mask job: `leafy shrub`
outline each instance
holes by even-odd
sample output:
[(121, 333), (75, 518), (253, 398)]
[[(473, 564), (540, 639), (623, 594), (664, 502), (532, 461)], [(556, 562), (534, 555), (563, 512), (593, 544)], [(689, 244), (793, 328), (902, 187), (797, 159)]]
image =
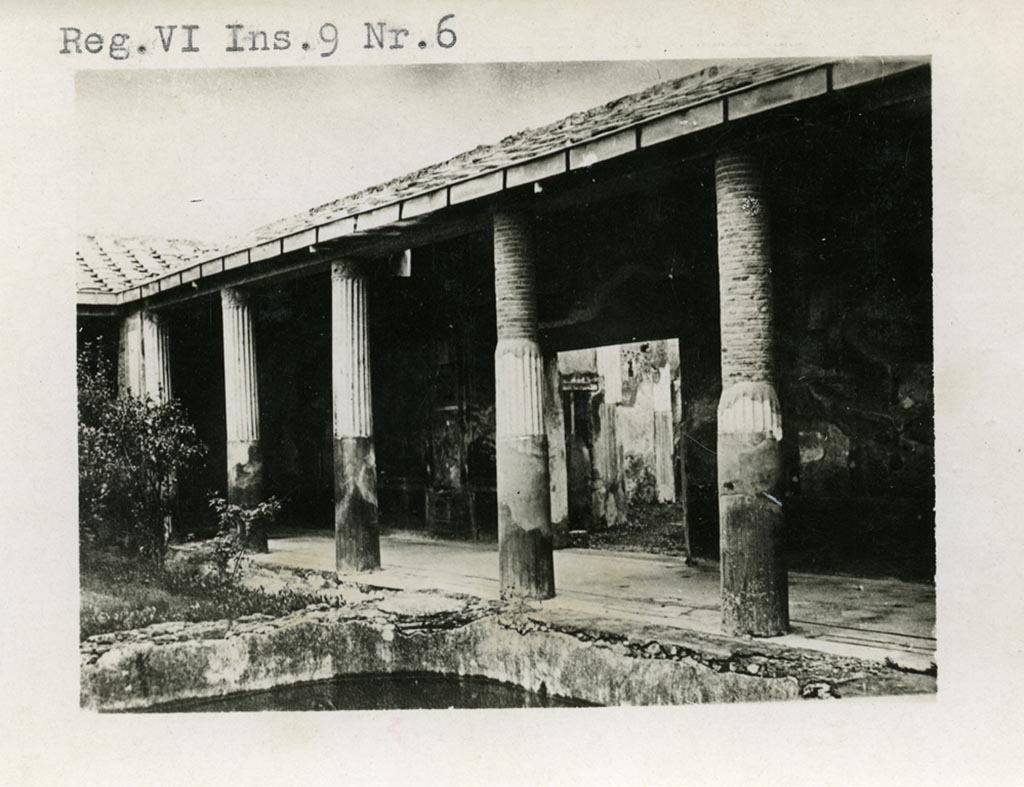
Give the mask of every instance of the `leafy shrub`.
[(80, 539), (85, 543), (116, 544), (129, 552), (158, 563), (162, 561), (167, 545), (166, 521), (174, 506), (174, 480), (177, 473), (188, 468), (206, 452), (179, 402), (157, 403), (148, 398), (117, 396), (112, 363), (93, 347), (87, 346), (78, 356), (79, 517)]

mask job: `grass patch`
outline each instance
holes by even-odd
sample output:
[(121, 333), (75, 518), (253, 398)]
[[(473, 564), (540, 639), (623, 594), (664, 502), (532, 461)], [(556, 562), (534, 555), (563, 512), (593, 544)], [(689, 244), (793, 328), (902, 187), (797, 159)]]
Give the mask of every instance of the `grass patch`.
[(250, 589), (227, 577), (210, 572), (197, 562), (186, 561), (169, 563), (162, 567), (107, 551), (91, 551), (81, 556), (80, 640), (98, 634), (143, 627), (156, 623), (175, 621), (193, 622), (236, 618), (257, 613), (278, 616), (302, 609), (313, 603), (333, 603), (328, 597), (287, 590), (269, 594), (261, 589)]

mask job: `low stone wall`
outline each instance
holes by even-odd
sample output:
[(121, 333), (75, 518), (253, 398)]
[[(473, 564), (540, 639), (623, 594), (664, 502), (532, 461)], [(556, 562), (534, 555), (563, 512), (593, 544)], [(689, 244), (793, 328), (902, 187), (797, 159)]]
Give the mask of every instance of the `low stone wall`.
[(515, 609), (473, 598), (430, 592), (390, 591), (344, 583), (313, 573), (266, 572), (250, 582), (317, 587), (332, 600), (282, 617), (255, 615), (231, 621), (160, 623), (143, 629), (94, 636), (81, 643), (81, 706), (100, 711), (128, 710), (180, 699), (209, 697), (352, 674), (409, 671), (481, 676), (517, 684), (529, 690), (605, 705), (641, 705), (774, 700), (813, 696), (840, 696), (836, 687), (853, 675), (862, 680), (872, 677), (875, 693), (934, 690), (934, 678), (907, 675), (876, 665), (857, 665), (808, 653), (806, 659), (770, 647), (754, 652), (687, 638), (681, 646), (668, 640), (642, 640), (544, 620), (527, 608)]

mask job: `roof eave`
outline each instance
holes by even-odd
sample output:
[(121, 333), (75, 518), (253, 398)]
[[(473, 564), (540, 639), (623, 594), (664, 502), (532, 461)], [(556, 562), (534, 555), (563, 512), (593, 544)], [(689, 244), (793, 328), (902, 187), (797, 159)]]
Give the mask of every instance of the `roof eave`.
[[(681, 106), (590, 138), (562, 146), (510, 164), (436, 186), (318, 224), (313, 224), (234, 251), (201, 257), (185, 267), (132, 286), (116, 293), (104, 293), (103, 304), (125, 305), (193, 281), (288, 254), (293, 251), (369, 231), (438, 212), (455, 205), (486, 199), (507, 190), (582, 169), (716, 126), (731, 123), (787, 105), (856, 87), (929, 65), (928, 58), (912, 57), (889, 60), (881, 58), (817, 61), (784, 74)], [(79, 305), (100, 305), (100, 301), (85, 300), (79, 292)]]

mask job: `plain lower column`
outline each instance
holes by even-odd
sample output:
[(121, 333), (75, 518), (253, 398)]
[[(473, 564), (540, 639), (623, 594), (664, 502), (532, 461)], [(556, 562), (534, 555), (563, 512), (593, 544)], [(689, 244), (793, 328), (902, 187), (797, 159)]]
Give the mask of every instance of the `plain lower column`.
[(757, 636), (779, 636), (788, 630), (788, 584), (784, 550), (782, 431), (780, 408), (774, 380), (772, 283), (767, 213), (759, 159), (748, 152), (726, 152), (716, 159), (716, 186), (721, 315), (722, 394), (718, 410), (718, 484), (720, 519), (722, 622), (726, 633)]
[(359, 263), (352, 261), (335, 261), (331, 271), (332, 301), (332, 366), (336, 564), (338, 571), (365, 571), (380, 568), (377, 482), (373, 436), (367, 302), (367, 278)]
[(654, 386), (654, 411), (653, 415), (654, 427), (653, 431), (654, 441), (654, 470), (657, 499), (659, 503), (676, 501), (675, 485), (674, 450), (674, 429), (672, 407), (672, 385), (670, 364), (666, 363), (659, 371), (659, 380)]
[(548, 456), (551, 524), (554, 549), (569, 547), (568, 475), (564, 415), (562, 406), (560, 377), (557, 352), (547, 352), (543, 358), (545, 382), (544, 419), (548, 445)]
[(543, 419), (544, 371), (538, 338), (534, 261), (530, 220), (525, 214), (511, 212), (494, 215), (494, 251), (497, 329), (497, 344), (495, 354), (496, 402), (496, 447), (500, 582), (502, 597), (550, 598), (555, 595), (547, 438)]
[[(232, 288), (221, 290), (224, 360), (225, 406), (227, 445), (227, 495), (230, 503), (246, 507), (256, 506), (263, 498), (263, 465), (260, 438), (259, 405), (252, 305), (247, 292)], [(267, 551), (266, 532), (249, 533), (249, 546), (259, 551)]]

